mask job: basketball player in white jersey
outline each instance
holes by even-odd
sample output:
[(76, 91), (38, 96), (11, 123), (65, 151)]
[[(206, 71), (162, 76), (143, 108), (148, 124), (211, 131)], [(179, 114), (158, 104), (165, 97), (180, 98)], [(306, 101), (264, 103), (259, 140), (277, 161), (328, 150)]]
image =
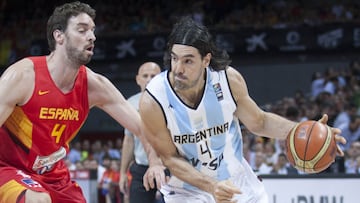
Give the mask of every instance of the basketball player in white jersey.
[[(170, 171), (172, 176), (169, 182), (160, 189), (167, 203), (223, 203), (227, 202), (248, 203), (268, 203), (268, 198), (264, 186), (251, 169), (243, 156), (242, 138), (239, 120), (253, 133), (258, 135), (272, 138), (285, 139), (296, 123), (272, 113), (266, 112), (259, 108), (249, 95), (244, 79), (238, 71), (229, 66), (230, 62), (229, 57), (226, 52), (220, 51), (215, 45), (207, 28), (196, 24), (190, 17), (184, 17), (176, 24), (169, 37), (168, 48), (164, 58), (165, 65), (170, 68), (153, 78), (147, 87), (140, 101), (140, 111), (145, 129), (149, 132), (147, 138)], [(334, 128), (333, 132), (336, 136), (336, 141), (342, 143), (346, 140), (339, 135), (340, 131)], [(322, 124), (328, 122), (325, 114), (321, 120)], [(343, 152), (338, 148), (338, 155), (342, 156)]]

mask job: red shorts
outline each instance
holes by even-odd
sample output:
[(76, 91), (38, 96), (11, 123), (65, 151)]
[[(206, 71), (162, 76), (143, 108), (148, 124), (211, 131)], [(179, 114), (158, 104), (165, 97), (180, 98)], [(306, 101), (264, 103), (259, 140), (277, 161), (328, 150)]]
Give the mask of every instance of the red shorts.
[(0, 169), (0, 203), (7, 203), (11, 202), (16, 203), (21, 203), (25, 202), (25, 191), (28, 189), (39, 192), (45, 192), (51, 195), (52, 202), (80, 203), (87, 203), (84, 197), (81, 189), (78, 184), (66, 177), (60, 181), (53, 184), (46, 183), (40, 180), (39, 176), (35, 174), (28, 174), (21, 170), (17, 169), (13, 167), (5, 167), (1, 166)]

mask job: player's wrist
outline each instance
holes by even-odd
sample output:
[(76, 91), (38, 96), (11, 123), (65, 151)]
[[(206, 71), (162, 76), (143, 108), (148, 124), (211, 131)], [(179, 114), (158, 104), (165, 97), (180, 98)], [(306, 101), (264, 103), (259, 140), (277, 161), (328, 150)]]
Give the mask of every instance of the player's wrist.
[(163, 164), (160, 158), (158, 157), (154, 158), (156, 157), (154, 157), (148, 160), (149, 164), (150, 167), (157, 166), (163, 166)]

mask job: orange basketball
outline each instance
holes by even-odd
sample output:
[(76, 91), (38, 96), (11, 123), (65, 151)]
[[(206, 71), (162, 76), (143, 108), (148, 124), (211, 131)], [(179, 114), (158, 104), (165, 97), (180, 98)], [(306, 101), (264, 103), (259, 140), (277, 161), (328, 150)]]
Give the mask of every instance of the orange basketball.
[(287, 157), (290, 163), (296, 168), (301, 171), (308, 173), (318, 173), (328, 168), (332, 164), (335, 159), (336, 155), (336, 150), (337, 148), (334, 136), (331, 131), (330, 127), (317, 121), (305, 121), (301, 122), (294, 127), (288, 136), (286, 140), (286, 144), (287, 148), (286, 151)]

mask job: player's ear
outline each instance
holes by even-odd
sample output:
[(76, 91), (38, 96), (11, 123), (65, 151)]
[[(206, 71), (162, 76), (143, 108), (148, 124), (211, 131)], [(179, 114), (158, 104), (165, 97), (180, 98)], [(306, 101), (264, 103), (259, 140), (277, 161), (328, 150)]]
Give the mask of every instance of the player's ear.
[(204, 56), (203, 61), (204, 67), (208, 67), (210, 63), (211, 59), (211, 53), (208, 53)]
[(53, 31), (53, 36), (56, 42), (60, 44), (63, 44), (64, 40), (64, 32), (63, 32), (60, 30), (57, 29)]

